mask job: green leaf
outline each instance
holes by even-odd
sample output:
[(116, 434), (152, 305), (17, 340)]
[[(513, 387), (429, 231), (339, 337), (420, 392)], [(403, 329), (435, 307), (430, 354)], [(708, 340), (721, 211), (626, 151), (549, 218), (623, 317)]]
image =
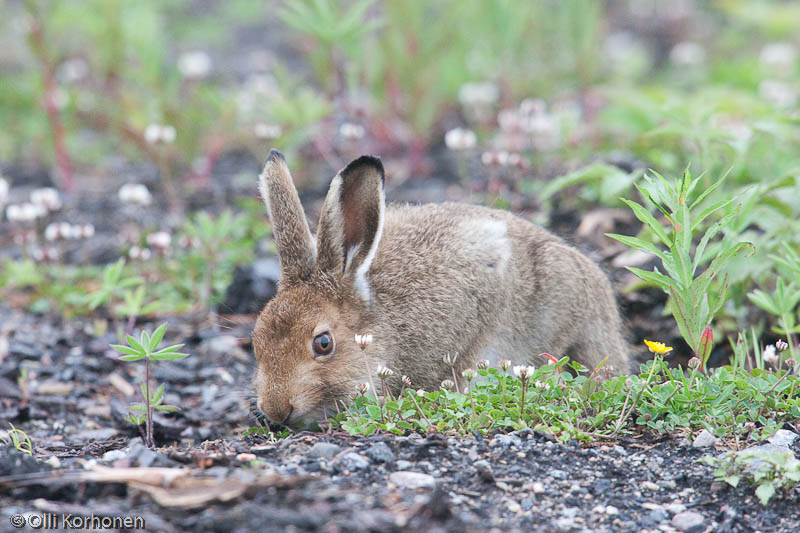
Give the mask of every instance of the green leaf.
[(658, 248), (650, 242), (635, 237), (616, 234), (607, 233), (606, 236), (621, 242), (627, 246), (655, 255), (663, 260), (665, 257), (663, 251)]
[(634, 201), (621, 198), (620, 199), (633, 210), (635, 216), (653, 232), (664, 245), (670, 246), (671, 241), (664, 230), (661, 224), (641, 205)]
[(766, 505), (775, 493), (776, 492), (774, 484), (771, 482), (767, 482), (758, 486), (755, 492), (760, 501), (761, 501), (762, 505)]
[(654, 284), (666, 292), (669, 292), (669, 286), (673, 283), (670, 278), (656, 271), (648, 271), (634, 267), (625, 267), (639, 278)]
[(153, 353), (152, 355), (161, 355), (176, 352), (176, 351), (184, 346), (184, 344), (177, 344), (162, 349), (158, 351)]
[(126, 338), (128, 344), (140, 353), (145, 354), (147, 351), (142, 344), (131, 335), (127, 335)]
[(157, 405), (162, 401), (165, 385), (161, 384), (156, 390), (154, 394), (151, 397), (151, 405)]
[(124, 355), (119, 357), (119, 360), (128, 362), (132, 361), (136, 361), (141, 359), (145, 357), (143, 354), (133, 354), (129, 355)]
[(115, 350), (122, 353), (130, 355), (143, 356), (144, 354), (128, 346), (112, 344), (110, 347)]
[(162, 339), (164, 335), (167, 328), (167, 324), (165, 323), (160, 326), (155, 331), (150, 339), (149, 346), (149, 351), (152, 352), (156, 350)]
[(168, 360), (181, 359), (186, 357), (190, 354), (175, 352), (163, 354), (151, 354), (150, 358), (156, 360)]

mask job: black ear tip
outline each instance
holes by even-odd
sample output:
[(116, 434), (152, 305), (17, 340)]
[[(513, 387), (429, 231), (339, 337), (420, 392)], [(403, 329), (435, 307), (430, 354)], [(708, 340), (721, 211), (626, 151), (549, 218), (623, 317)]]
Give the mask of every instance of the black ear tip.
[(367, 168), (372, 168), (380, 174), (382, 182), (384, 179), (384, 168), (381, 160), (379, 157), (368, 155), (362, 155), (348, 164), (342, 171), (342, 173), (347, 173)]
[(269, 154), (268, 156), (265, 164), (274, 161), (285, 161), (285, 158), (283, 154), (279, 151), (275, 149), (272, 149)]

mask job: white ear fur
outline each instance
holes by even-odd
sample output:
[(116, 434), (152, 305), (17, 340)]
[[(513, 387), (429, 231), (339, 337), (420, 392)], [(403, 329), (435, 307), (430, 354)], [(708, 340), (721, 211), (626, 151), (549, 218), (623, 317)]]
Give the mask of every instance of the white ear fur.
[(363, 156), (352, 162), (335, 176), (331, 182), (321, 213), (317, 237), (317, 267), (334, 275), (349, 277), (356, 291), (364, 302), (371, 301), (371, 291), (367, 276), (378, 248), (383, 229), (385, 202), (383, 167), (378, 158)]
[[(366, 275), (371, 266), (378, 248), (382, 235), (384, 221), (385, 205), (385, 191), (381, 187), (380, 196), (380, 202), (379, 219), (376, 234), (369, 251), (363, 262), (359, 266), (354, 274), (354, 285), (362, 298), (366, 302), (371, 301), (371, 288), (367, 279)], [(352, 254), (348, 252), (348, 259), (346, 269), (349, 267), (350, 260), (354, 257), (360, 247), (354, 248)]]

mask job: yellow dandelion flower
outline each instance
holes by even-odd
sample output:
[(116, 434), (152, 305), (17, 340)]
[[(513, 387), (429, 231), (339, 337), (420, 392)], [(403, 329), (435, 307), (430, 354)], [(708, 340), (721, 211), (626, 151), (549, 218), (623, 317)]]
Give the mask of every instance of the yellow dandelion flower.
[(655, 353), (660, 355), (664, 355), (670, 352), (674, 348), (666, 346), (666, 344), (661, 342), (651, 341), (644, 339), (644, 342), (652, 353)]

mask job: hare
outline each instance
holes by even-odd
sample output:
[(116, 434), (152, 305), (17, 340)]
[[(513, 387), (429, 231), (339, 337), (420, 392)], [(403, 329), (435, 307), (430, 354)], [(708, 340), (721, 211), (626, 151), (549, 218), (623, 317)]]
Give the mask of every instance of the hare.
[[(388, 385), (399, 389), (401, 375), (409, 376), (414, 387), (435, 390), (453, 373), (442, 355), (459, 353), (455, 368), (457, 375), (480, 360), (512, 359), (515, 363), (543, 362), (542, 352), (569, 357), (592, 369), (607, 356), (617, 371), (628, 371), (628, 354), (621, 333), (621, 322), (609, 281), (592, 261), (547, 231), (505, 211), (457, 203), (385, 206), (383, 165), (377, 157), (363, 156), (351, 162), (333, 178), (322, 208), (316, 238), (312, 236), (283, 154), (271, 151), (258, 184), (272, 224), (280, 265), (278, 291), (259, 316), (252, 336), (257, 363), (254, 382), (258, 408), (273, 422), (293, 426), (316, 423), (340, 401), (347, 401), (359, 383), (377, 382), (377, 367), (384, 366), (394, 370)], [(373, 341), (363, 352), (353, 336), (371, 333)]]

